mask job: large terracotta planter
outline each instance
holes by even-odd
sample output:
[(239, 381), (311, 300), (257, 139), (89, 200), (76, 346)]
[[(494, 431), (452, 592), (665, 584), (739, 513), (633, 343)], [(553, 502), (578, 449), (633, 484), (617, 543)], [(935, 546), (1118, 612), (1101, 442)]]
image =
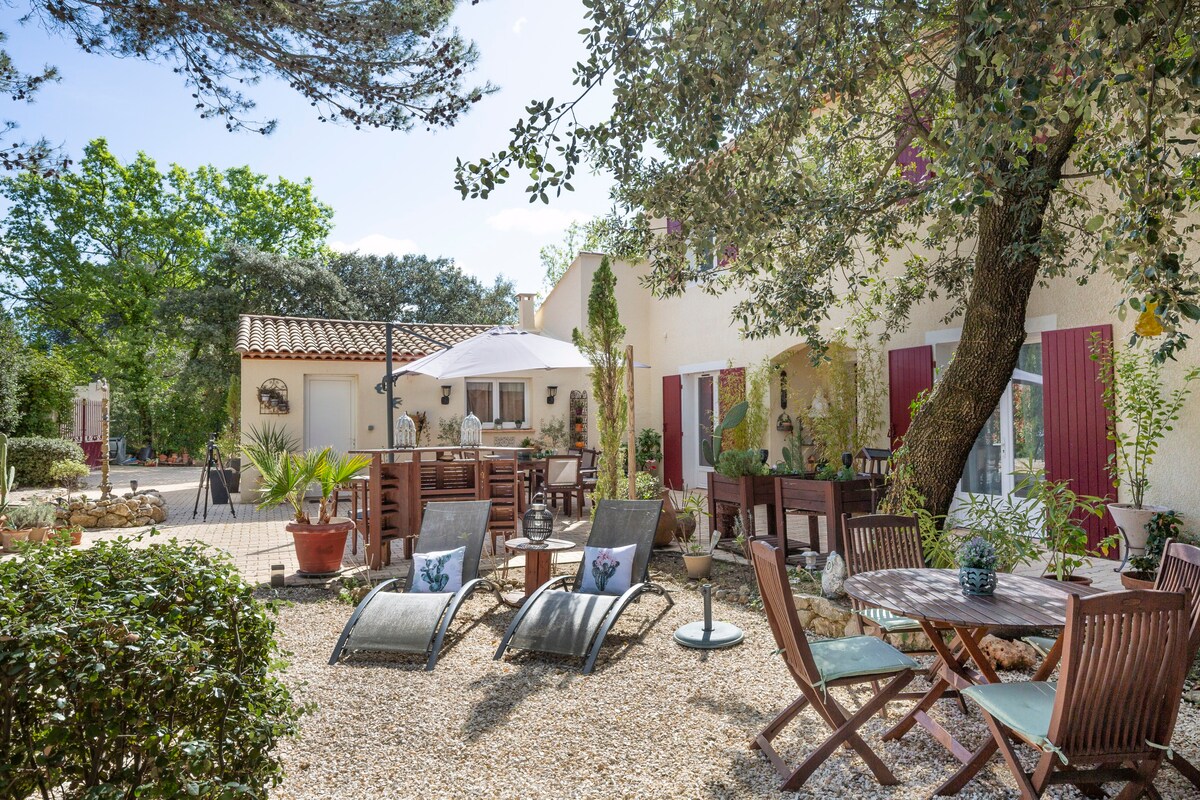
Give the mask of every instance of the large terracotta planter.
[(1145, 526), (1150, 520), (1153, 514), (1171, 510), (1162, 506), (1143, 505), (1141, 509), (1135, 508), (1128, 504), (1108, 504), (1107, 508), (1116, 525), (1123, 530), (1128, 540), (1128, 548), (1131, 554), (1140, 554), (1145, 552), (1147, 544), (1148, 533)]
[(1127, 571), (1120, 574), (1120, 579), (1122, 584), (1125, 589), (1134, 590), (1153, 590), (1155, 583), (1155, 576), (1151, 573), (1147, 573)]
[(299, 573), (307, 575), (325, 575), (338, 572), (341, 566), (347, 535), (354, 526), (352, 519), (334, 517), (326, 524), (306, 524), (290, 521), (285, 528), (292, 534), (297, 556)]
[(18, 543), (28, 541), (32, 529), (22, 529), (20, 530), (4, 530), (0, 535), (0, 542), (2, 542), (3, 550), (9, 552), (16, 552)]
[(662, 494), (663, 507), (658, 522), (654, 543), (654, 547), (666, 547), (671, 545), (675, 540), (679, 525), (677, 512), (668, 490), (664, 490)]

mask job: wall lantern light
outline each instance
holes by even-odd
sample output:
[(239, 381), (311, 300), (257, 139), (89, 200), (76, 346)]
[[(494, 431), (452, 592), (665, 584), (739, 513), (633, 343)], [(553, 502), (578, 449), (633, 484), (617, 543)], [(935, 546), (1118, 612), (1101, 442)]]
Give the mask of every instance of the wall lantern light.
[(449, 405), (452, 388), (452, 385), (441, 385), (441, 405)]
[(558, 389), (557, 390), (557, 386), (547, 386), (547, 396), (546, 400), (547, 404), (554, 404)]

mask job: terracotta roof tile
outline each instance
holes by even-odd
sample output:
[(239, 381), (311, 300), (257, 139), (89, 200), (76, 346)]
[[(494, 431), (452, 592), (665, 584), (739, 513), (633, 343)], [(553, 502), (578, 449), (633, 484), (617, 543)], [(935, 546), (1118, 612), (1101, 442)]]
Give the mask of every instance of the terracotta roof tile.
[[(239, 320), (239, 328), (235, 348), (240, 354), (253, 358), (308, 358), (350, 360), (383, 360), (385, 356), (385, 323), (374, 321), (358, 321), (252, 315), (242, 315)], [(415, 323), (396, 326), (394, 330), (394, 358), (398, 361), (412, 360), (444, 348), (434, 343), (456, 344), (494, 327), (490, 325), (471, 325)]]

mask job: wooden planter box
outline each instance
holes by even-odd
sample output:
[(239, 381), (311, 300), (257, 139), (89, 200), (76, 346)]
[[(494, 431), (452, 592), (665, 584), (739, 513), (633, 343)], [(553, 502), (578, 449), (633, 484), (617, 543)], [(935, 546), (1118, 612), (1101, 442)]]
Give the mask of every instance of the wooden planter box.
[(825, 516), (829, 542), (829, 552), (845, 553), (842, 541), (841, 518), (843, 514), (874, 513), (881, 494), (881, 480), (876, 477), (864, 477), (848, 481), (818, 480), (812, 477), (779, 477), (775, 484), (776, 495), (773, 502), (777, 527), (787, 541), (786, 513), (791, 512), (806, 514), (808, 520), (809, 536), (808, 549), (820, 551), (818, 516)]
[[(755, 535), (754, 514), (755, 505), (766, 505), (768, 509), (768, 537), (776, 537), (776, 476), (743, 476), (739, 478), (730, 478), (715, 472), (708, 473), (707, 491), (708, 511), (715, 525), (717, 503), (726, 503), (737, 506), (747, 538)], [(732, 531), (721, 531), (726, 535), (732, 537)]]

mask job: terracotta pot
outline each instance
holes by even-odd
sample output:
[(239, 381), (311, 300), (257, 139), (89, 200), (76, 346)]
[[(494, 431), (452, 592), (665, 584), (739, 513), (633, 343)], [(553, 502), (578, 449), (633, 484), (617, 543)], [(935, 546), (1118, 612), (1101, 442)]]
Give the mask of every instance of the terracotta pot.
[(1120, 573), (1121, 582), (1125, 589), (1134, 590), (1152, 590), (1155, 584), (1154, 575), (1150, 573), (1129, 571)]
[(684, 554), (683, 558), (686, 570), (690, 579), (702, 579), (708, 577), (711, 573), (713, 558), (712, 554), (706, 554), (692, 555)]
[(77, 546), (81, 544), (83, 535), (83, 528), (76, 526), (70, 529), (69, 534), (71, 538), (71, 546)]
[(663, 505), (662, 512), (659, 518), (654, 543), (654, 547), (665, 547), (671, 545), (675, 540), (676, 533), (678, 529), (678, 519), (676, 510), (668, 490), (663, 490), (662, 495)]
[(51, 528), (43, 527), (36, 528), (32, 528), (29, 537), (29, 541), (39, 544), (43, 544)]
[[(1065, 582), (1071, 582), (1086, 586), (1092, 586), (1092, 579), (1084, 576), (1073, 575), (1061, 579)], [(1048, 580), (1060, 580), (1053, 574), (1043, 574), (1041, 577)]]
[(354, 527), (353, 521), (346, 518), (334, 517), (326, 525), (289, 522), (285, 528), (292, 534), (297, 556), (299, 573), (307, 575), (325, 575), (338, 572), (340, 570), (348, 532)]
[(4, 530), (0, 535), (0, 542), (2, 542), (3, 549), (8, 552), (16, 552), (18, 543), (28, 541), (31, 533), (31, 529), (24, 529), (20, 530)]
[(1128, 504), (1119, 504), (1115, 503), (1106, 506), (1116, 525), (1122, 529), (1128, 539), (1128, 548), (1132, 554), (1140, 554), (1145, 552), (1147, 543), (1148, 533), (1145, 527), (1153, 514), (1171, 510), (1162, 506), (1145, 505), (1140, 509), (1135, 508)]

